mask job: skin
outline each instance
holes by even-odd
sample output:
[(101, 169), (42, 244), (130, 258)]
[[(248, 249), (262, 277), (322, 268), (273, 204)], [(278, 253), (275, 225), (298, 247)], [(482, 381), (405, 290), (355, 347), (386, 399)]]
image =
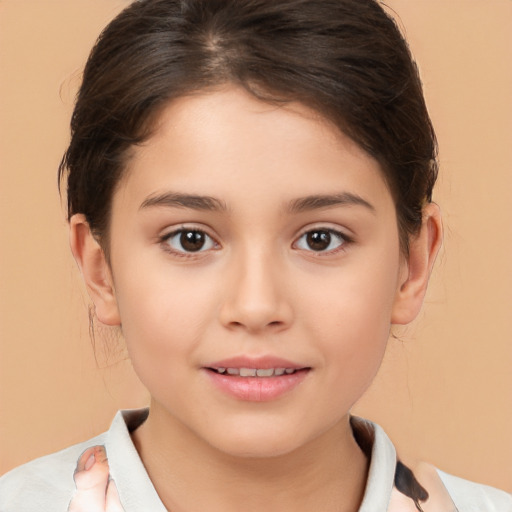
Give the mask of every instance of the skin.
[[(135, 371), (152, 395), (150, 418), (133, 434), (134, 443), (165, 506), (174, 512), (235, 510), (356, 511), (361, 501), (367, 476), (367, 461), (354, 440), (349, 424), (349, 410), (370, 384), (381, 364), (391, 325), (411, 322), (419, 311), (441, 239), (441, 219), (436, 204), (425, 206), (423, 228), (411, 239), (409, 256), (400, 253), (395, 206), (378, 163), (346, 136), (306, 107), (295, 103), (279, 108), (260, 102), (239, 89), (228, 87), (219, 91), (180, 98), (164, 108), (153, 136), (142, 146), (136, 148), (113, 198), (109, 264), (81, 214), (71, 218), (71, 245), (101, 322), (121, 327)], [(213, 386), (204, 368), (210, 362), (236, 356), (270, 356), (285, 358), (310, 369), (300, 385), (274, 400), (258, 402), (236, 399)], [(208, 236), (203, 251), (185, 253), (178, 237), (164, 238), (183, 228), (204, 231)], [(214, 197), (215, 210), (181, 206), (154, 198), (180, 194)], [(331, 232), (331, 243), (325, 251), (312, 250), (305, 233)], [(331, 200), (312, 207), (302, 198), (328, 195)]]

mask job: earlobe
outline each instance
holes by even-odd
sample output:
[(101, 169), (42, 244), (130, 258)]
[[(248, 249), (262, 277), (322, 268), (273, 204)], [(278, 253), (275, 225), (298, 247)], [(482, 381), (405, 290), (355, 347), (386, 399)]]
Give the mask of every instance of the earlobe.
[(391, 320), (392, 324), (407, 324), (414, 320), (420, 311), (427, 288), (430, 275), (437, 255), (442, 243), (442, 223), (440, 210), (437, 204), (429, 203), (424, 207), (422, 224), (420, 232), (410, 240), (409, 253), (403, 269), (394, 303)]
[(107, 325), (120, 325), (120, 318), (116, 300), (111, 271), (103, 250), (91, 231), (88, 223), (83, 214), (74, 214), (70, 220), (70, 244), (73, 255), (80, 269), (88, 292), (94, 304), (96, 315), (99, 321)]

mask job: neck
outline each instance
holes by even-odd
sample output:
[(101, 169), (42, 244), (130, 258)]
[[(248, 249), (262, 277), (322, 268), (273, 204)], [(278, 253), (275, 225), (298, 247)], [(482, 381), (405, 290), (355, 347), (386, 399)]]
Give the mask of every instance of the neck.
[(221, 452), (198, 437), (185, 426), (164, 414), (159, 414), (158, 405), (153, 404), (149, 418), (131, 436), (155, 488), (166, 508), (173, 512), (188, 512), (206, 509), (210, 512), (258, 511), (275, 512), (285, 510), (297, 512), (357, 512), (363, 497), (368, 468), (368, 462), (353, 437), (348, 417), (320, 436), (290, 453), (273, 457), (239, 457)]

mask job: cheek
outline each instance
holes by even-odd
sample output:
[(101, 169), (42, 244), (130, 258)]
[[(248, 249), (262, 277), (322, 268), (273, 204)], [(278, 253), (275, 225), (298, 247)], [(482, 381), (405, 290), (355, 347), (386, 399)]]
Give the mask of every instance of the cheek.
[[(309, 318), (309, 325), (325, 358), (324, 363), (328, 369), (329, 385), (349, 388), (353, 391), (347, 395), (357, 400), (374, 378), (384, 355), (390, 331), (392, 310), (396, 292), (399, 268), (399, 254), (392, 246), (389, 250), (368, 256), (362, 255), (355, 265), (346, 265), (346, 271), (342, 267), (331, 279), (327, 286), (317, 286), (309, 282), (308, 304), (304, 304), (304, 318)], [(313, 308), (320, 313), (314, 317), (308, 314)]]
[(206, 330), (215, 306), (215, 283), (210, 280), (202, 278), (200, 271), (177, 270), (165, 262), (145, 261), (132, 258), (130, 262), (118, 265), (116, 279), (120, 285), (115, 289), (121, 320), (121, 326), (131, 360), (137, 373), (144, 380), (143, 374), (152, 374), (155, 378), (160, 373), (169, 377), (169, 370), (179, 371), (185, 360), (193, 362), (195, 350)]

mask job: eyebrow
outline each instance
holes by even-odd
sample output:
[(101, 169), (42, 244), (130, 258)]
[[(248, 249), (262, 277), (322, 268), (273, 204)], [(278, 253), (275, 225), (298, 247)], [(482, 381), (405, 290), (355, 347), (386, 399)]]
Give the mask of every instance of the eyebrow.
[(154, 207), (188, 208), (198, 210), (223, 212), (227, 210), (226, 204), (220, 200), (210, 196), (206, 196), (190, 194), (172, 193), (165, 193), (154, 196), (151, 196), (144, 200), (139, 209)]
[(357, 205), (365, 207), (373, 213), (377, 213), (375, 207), (370, 203), (358, 195), (347, 192), (337, 193), (339, 194), (312, 195), (296, 199), (292, 201), (288, 204), (288, 209), (290, 213), (299, 213), (314, 210), (332, 207)]
[[(139, 209), (143, 209), (155, 207), (186, 208), (205, 211), (224, 212), (228, 209), (225, 202), (213, 197), (198, 195), (167, 192), (159, 195), (151, 196), (144, 200)], [(375, 207), (367, 201), (358, 195), (344, 191), (343, 193), (333, 194), (312, 195), (299, 198), (293, 200), (288, 203), (287, 210), (291, 213), (300, 213), (320, 209), (339, 206), (354, 205), (362, 206), (374, 213), (376, 212)]]

